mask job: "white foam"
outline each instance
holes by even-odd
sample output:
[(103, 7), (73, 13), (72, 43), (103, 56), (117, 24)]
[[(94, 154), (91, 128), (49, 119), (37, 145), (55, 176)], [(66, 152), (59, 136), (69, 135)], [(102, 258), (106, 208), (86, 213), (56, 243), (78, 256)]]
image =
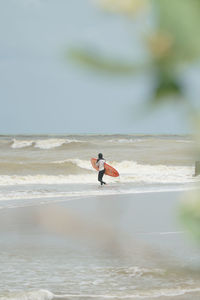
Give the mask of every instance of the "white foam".
[[(39, 199), (43, 199), (50, 200), (51, 198), (51, 202), (57, 202), (57, 200), (62, 201), (71, 200), (76, 198), (80, 198), (96, 196), (106, 196), (117, 195), (140, 194), (151, 193), (174, 192), (187, 191), (194, 188), (190, 187), (186, 187), (183, 185), (180, 187), (150, 187), (152, 186), (146, 187), (142, 186), (138, 188), (125, 188), (127, 189), (119, 188), (115, 189), (114, 186), (110, 186), (99, 188), (95, 185), (92, 188), (88, 189), (87, 185), (86, 188), (78, 191), (58, 191), (60, 190), (54, 191), (45, 191), (47, 190), (39, 191), (41, 190), (35, 191), (32, 190), (24, 191), (0, 192), (0, 201), (21, 200), (26, 200), (26, 202), (23, 202), (23, 205), (29, 205), (29, 201), (28, 203), (27, 200), (35, 200)], [(152, 234), (158, 234), (162, 235), (166, 234), (176, 234), (174, 233), (155, 233), (151, 233)], [(145, 234), (144, 232), (140, 234)]]
[[(142, 184), (179, 184), (194, 183), (200, 180), (200, 178), (193, 176), (193, 167), (185, 166), (177, 166), (155, 165), (144, 165), (138, 164), (133, 161), (126, 161), (118, 162), (112, 161), (114, 162), (107, 162), (118, 170), (120, 174), (120, 177), (113, 178), (115, 177), (106, 176), (106, 180), (109, 182), (114, 182)], [(77, 159), (68, 159), (61, 161), (54, 161), (53, 163), (61, 163), (71, 162), (75, 164), (79, 167), (88, 170), (92, 170), (95, 172), (88, 174), (82, 174), (78, 173), (75, 175), (44, 175), (40, 174), (36, 175), (25, 175), (27, 176), (13, 175), (10, 176), (6, 175), (0, 175), (0, 185), (7, 185), (30, 184), (73, 184), (79, 183), (84, 184), (97, 183), (97, 173), (92, 167), (90, 161)]]
[[(56, 184), (54, 185), (65, 184), (90, 184), (97, 183), (97, 179), (95, 175), (91, 174), (86, 174), (88, 175), (70, 175), (66, 176), (62, 175), (55, 176), (47, 175), (32, 175), (22, 176), (14, 175), (10, 176), (6, 175), (1, 175), (0, 178), (0, 186), (12, 185), (16, 185), (41, 184), (49, 185)], [(125, 177), (125, 176), (118, 179), (107, 177), (105, 177), (107, 182), (110, 183), (140, 183), (140, 178), (134, 178), (136, 177), (132, 176)], [(154, 180), (150, 179), (146, 183), (164, 184), (185, 183), (190, 183), (186, 180), (182, 181), (176, 179), (176, 182), (170, 181), (169, 179), (163, 180), (162, 181), (158, 179), (154, 178)], [(143, 176), (141, 184), (144, 185), (145, 183)]]
[(63, 299), (67, 297), (72, 298), (91, 299), (133, 299), (137, 298), (144, 299), (148, 299), (164, 297), (174, 297), (184, 295), (188, 293), (191, 293), (200, 292), (200, 287), (196, 287), (198, 288), (190, 288), (180, 289), (182, 288), (161, 289), (146, 291), (137, 291), (136, 293), (130, 294), (119, 295), (115, 294), (116, 295), (111, 294), (101, 295), (102, 294), (96, 295), (92, 294), (76, 294), (78, 295), (69, 294), (61, 296), (57, 296), (55, 295), (56, 298), (62, 298), (63, 296)]
[(74, 139), (59, 139), (55, 138), (57, 139), (53, 139), (39, 140), (35, 141), (35, 148), (46, 149), (46, 150), (59, 147), (65, 144), (76, 143), (82, 143), (85, 141), (82, 141)]
[(45, 185), (52, 184), (61, 184), (86, 183), (84, 184), (94, 183), (97, 181), (96, 176), (91, 175), (87, 174), (88, 175), (67, 175), (69, 176), (60, 175), (56, 176), (52, 175), (32, 175), (22, 176), (14, 175), (10, 176), (6, 175), (1, 175), (0, 178), (0, 185), (4, 186), (7, 185), (17, 185), (38, 184), (47, 184)]
[(182, 183), (195, 182), (196, 179), (193, 176), (194, 171), (193, 167), (187, 166), (178, 166), (156, 165), (143, 165), (133, 161), (128, 161), (116, 162), (114, 161), (110, 163), (118, 170), (121, 175), (121, 182), (133, 182), (156, 183)]
[(14, 294), (6, 296), (0, 296), (0, 300), (50, 300), (54, 299), (55, 295), (49, 291), (47, 290), (37, 290), (39, 291), (23, 292), (18, 292)]
[(194, 144), (194, 146), (196, 142), (194, 141), (196, 140), (182, 140), (184, 139), (181, 140), (177, 139), (176, 142), (179, 143), (187, 143)]
[(119, 144), (123, 143), (127, 144), (132, 143), (144, 142), (147, 140), (137, 138), (133, 139), (135, 138), (130, 138), (126, 139), (123, 138), (119, 139), (112, 139), (107, 142), (114, 143), (121, 143)]
[[(189, 183), (198, 181), (199, 179), (193, 177), (194, 168), (190, 166), (178, 166), (156, 165), (143, 165), (133, 161), (123, 161), (119, 162), (113, 161), (109, 162), (107, 163), (111, 165), (119, 171), (120, 177), (120, 182), (129, 183), (127, 182), (142, 183)], [(68, 159), (60, 161), (56, 161), (53, 163), (58, 163), (63, 164), (61, 163), (71, 162), (75, 164), (79, 167), (89, 170), (93, 170), (90, 161), (86, 160), (74, 159)], [(82, 182), (88, 182), (85, 175), (85, 180), (81, 177)], [(116, 177), (114, 181), (119, 181)]]
[(19, 140), (13, 139), (12, 143), (11, 148), (16, 149), (24, 148), (27, 147), (32, 146), (33, 142), (32, 140)]
[(76, 143), (82, 143), (86, 142), (82, 140), (70, 139), (64, 139), (52, 138), (50, 139), (32, 140), (19, 140), (13, 139), (12, 143), (11, 148), (17, 149), (29, 147), (34, 145), (35, 148), (43, 149), (46, 150), (56, 148), (61, 146), (65, 144)]
[(77, 165), (78, 167), (89, 170), (94, 170), (90, 162), (91, 161), (86, 160), (76, 159), (67, 159), (65, 160), (55, 161), (52, 163), (59, 164), (64, 164), (70, 162)]
[(49, 139), (45, 140), (39, 140), (35, 141), (35, 148), (45, 149), (49, 149), (59, 147), (63, 145), (64, 143), (65, 145), (65, 140), (63, 139)]
[(197, 288), (184, 288), (186, 289), (178, 288), (171, 288), (142, 291), (138, 291), (134, 292), (136, 293), (119, 295), (115, 294), (97, 294), (99, 295), (91, 294), (78, 294), (74, 295), (72, 294), (58, 295), (54, 295), (55, 299), (56, 298), (64, 299), (68, 297), (69, 299), (73, 298), (90, 299), (133, 299), (137, 298), (144, 299), (148, 299), (164, 297), (174, 297), (184, 295), (190, 293), (200, 292), (200, 287), (195, 287)]
[(65, 299), (70, 299), (75, 298), (80, 299), (133, 299), (137, 298), (144, 299), (148, 299), (164, 297), (174, 297), (184, 295), (190, 293), (200, 292), (200, 287), (189, 287), (187, 288), (169, 288), (152, 290), (142, 291), (136, 291), (135, 293), (129, 294), (117, 295), (119, 294), (70, 294), (58, 295), (54, 294), (47, 290), (43, 290), (28, 292), (19, 292), (12, 295), (2, 296), (0, 296), (0, 300), (42, 300)]
[(137, 235), (179, 235), (184, 234), (187, 232), (185, 231), (174, 231), (170, 232), (139, 232), (135, 234)]

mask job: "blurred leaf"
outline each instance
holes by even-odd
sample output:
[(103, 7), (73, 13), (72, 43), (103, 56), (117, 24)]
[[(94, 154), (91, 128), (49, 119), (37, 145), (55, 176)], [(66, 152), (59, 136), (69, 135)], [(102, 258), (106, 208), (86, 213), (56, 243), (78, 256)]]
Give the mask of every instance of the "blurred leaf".
[(173, 39), (173, 50), (171, 53), (171, 59), (173, 59), (175, 63), (189, 61), (196, 58), (200, 58), (200, 38), (199, 34), (200, 22), (200, 0), (176, 0), (172, 1), (166, 0), (154, 0), (155, 7), (159, 20), (159, 30), (167, 33), (171, 35)]
[[(157, 106), (166, 102), (177, 103), (182, 103), (191, 115), (192, 113), (190, 99), (187, 101), (184, 96), (184, 91), (178, 79), (177, 71), (180, 64), (191, 62), (196, 59), (200, 58), (200, 39), (199, 35), (200, 21), (200, 0), (176, 0), (172, 1), (166, 0), (152, 0), (148, 3), (153, 3), (153, 8), (157, 15), (158, 22), (155, 25), (155, 32), (147, 37), (147, 45), (152, 55), (149, 59), (149, 63), (143, 64), (123, 61), (103, 56), (96, 51), (80, 49), (75, 48), (68, 52), (68, 56), (73, 60), (91, 69), (113, 75), (118, 75), (129, 76), (148, 71), (151, 75), (155, 76), (156, 70), (156, 83), (153, 91), (149, 98), (151, 99), (149, 109)], [(121, 5), (129, 9), (129, 6), (125, 6), (124, 0), (105, 0), (105, 3), (112, 5), (118, 4), (121, 12)], [(131, 5), (140, 5), (133, 0), (126, 2)]]
[(130, 75), (135, 74), (142, 71), (143, 67), (141, 66), (136, 66), (135, 64), (131, 63), (108, 59), (102, 56), (90, 51), (81, 49), (78, 49), (74, 48), (76, 49), (72, 49), (68, 52), (68, 56), (73, 60), (87, 67), (89, 67), (95, 70), (109, 73), (119, 75)]
[(188, 230), (196, 240), (200, 242), (200, 194), (199, 190), (195, 192), (194, 192), (188, 196), (187, 201), (185, 201), (182, 205), (180, 209), (180, 216), (183, 223)]
[(147, 0), (96, 0), (97, 3), (105, 10), (112, 13), (116, 13), (124, 15), (129, 17), (134, 16), (140, 12), (146, 10), (148, 7), (149, 1)]
[[(157, 80), (157, 84), (155, 88), (155, 100), (159, 101), (159, 99), (164, 97), (171, 96), (181, 96), (182, 94), (182, 90), (180, 84), (176, 79), (168, 74), (161, 72), (159, 72)], [(180, 99), (180, 97), (176, 97), (176, 99)]]

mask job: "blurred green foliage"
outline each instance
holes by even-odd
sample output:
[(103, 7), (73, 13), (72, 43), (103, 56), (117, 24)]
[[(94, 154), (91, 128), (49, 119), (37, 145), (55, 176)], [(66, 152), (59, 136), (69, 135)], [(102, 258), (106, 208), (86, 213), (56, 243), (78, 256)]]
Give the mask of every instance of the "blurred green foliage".
[[(200, 37), (199, 33), (200, 27), (200, 0), (140, 0), (98, 0), (103, 3), (103, 7), (109, 12), (122, 15), (130, 19), (136, 17), (136, 13), (141, 13), (141, 9), (146, 9), (148, 4), (148, 13), (154, 15), (155, 25), (146, 34), (143, 45), (149, 54), (148, 60), (145, 65), (135, 64), (131, 62), (123, 62), (108, 58), (104, 55), (90, 50), (80, 49), (71, 49), (68, 54), (70, 58), (96, 71), (105, 72), (110, 75), (131, 76), (136, 75), (143, 72), (155, 79), (154, 89), (148, 99), (149, 107), (157, 107), (164, 102), (171, 102), (171, 104), (178, 102), (186, 108), (189, 117), (195, 127), (198, 146), (200, 143), (200, 113), (193, 107), (192, 103), (184, 93), (184, 87), (180, 75), (183, 71), (187, 73), (187, 68), (200, 60)], [(184, 203), (181, 208), (181, 218), (190, 232), (200, 241), (200, 193), (198, 192), (194, 201), (190, 200), (193, 196), (188, 196), (187, 203)], [(197, 150), (198, 155), (200, 155), (200, 145)], [(139, 17), (147, 17), (145, 13)]]
[(180, 215), (181, 219), (185, 226), (195, 239), (200, 242), (200, 202), (199, 191), (191, 193), (188, 197), (187, 195), (187, 197), (183, 203), (180, 208)]
[(158, 21), (157, 25), (160, 31), (170, 34), (173, 40), (173, 44), (168, 59), (170, 66), (176, 65), (179, 63), (192, 62), (190, 61), (200, 57), (200, 40), (199, 36), (200, 20), (200, 0), (175, 0), (171, 2), (168, 0), (153, 0), (154, 6), (157, 13), (157, 19)]
[(132, 63), (120, 62), (116, 60), (106, 58), (106, 57), (99, 54), (95, 51), (81, 49), (75, 48), (70, 50), (68, 53), (69, 57), (80, 64), (81, 64), (87, 67), (92, 68), (96, 70), (101, 72), (105, 72), (113, 75), (117, 74), (130, 76), (128, 75), (132, 74), (136, 74), (135, 73), (140, 71), (141, 69), (140, 67), (133, 64)]
[[(112, 75), (129, 76), (143, 72), (150, 72), (156, 79), (155, 89), (149, 101), (159, 104), (166, 100), (166, 97), (169, 101), (170, 95), (175, 101), (179, 101), (183, 94), (183, 90), (179, 79), (177, 70), (191, 64), (194, 60), (198, 60), (200, 56), (200, 40), (199, 36), (200, 20), (200, 0), (176, 0), (172, 1), (166, 0), (148, 0), (141, 2), (141, 7), (139, 7), (140, 3), (138, 0), (132, 0), (128, 1), (120, 0), (98, 0), (103, 3), (103, 8), (118, 14), (124, 15), (124, 11), (130, 20), (130, 14), (133, 20), (139, 10), (146, 9), (145, 4), (148, 3), (149, 9), (148, 10), (150, 14), (154, 14), (155, 18), (155, 23), (154, 32), (150, 31), (147, 35), (143, 45), (150, 54), (149, 62), (144, 65), (138, 65), (131, 62), (123, 62), (115, 59), (107, 58), (105, 54), (100, 54), (95, 51), (78, 48), (71, 49), (68, 53), (71, 59), (79, 63), (92, 69)], [(113, 8), (116, 1), (116, 10)], [(147, 17), (144, 14), (143, 18)]]

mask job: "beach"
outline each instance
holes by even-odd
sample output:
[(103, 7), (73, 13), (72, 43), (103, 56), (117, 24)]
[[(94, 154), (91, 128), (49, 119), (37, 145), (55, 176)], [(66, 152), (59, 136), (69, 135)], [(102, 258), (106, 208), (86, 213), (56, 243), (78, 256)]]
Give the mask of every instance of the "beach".
[(102, 299), (139, 299), (143, 298), (152, 299), (156, 298), (161, 299), (199, 299), (200, 293), (200, 285), (199, 272), (200, 260), (199, 249), (191, 244), (184, 229), (177, 221), (176, 215), (180, 193), (158, 193), (134, 195), (104, 196), (79, 199), (60, 203), (12, 209), (8, 208), (1, 210), (1, 246), (1, 299), (56, 299), (57, 295), (62, 299), (85, 299), (89, 298)]
[(192, 0), (159, 1), (139, 0), (88, 0), (84, 1), (62, 0), (9, 0), (0, 2), (0, 97), (1, 101), (0, 122), (0, 300), (182, 300), (200, 300), (200, 91), (199, 60), (200, 52), (199, 30), (200, 24), (200, 1)]
[[(0, 247), (1, 254), (0, 291), (0, 300), (14, 299), (133, 299), (200, 299), (200, 260), (199, 247), (192, 239), (180, 220), (179, 211), (185, 193), (195, 188), (195, 182), (199, 179), (193, 177), (194, 171), (192, 156), (192, 140), (186, 136), (81, 136), (54, 137), (44, 136), (16, 137), (4, 136), (0, 141), (1, 166), (0, 183)], [(104, 177), (108, 184), (100, 188), (97, 180), (97, 175), (90, 165), (90, 158), (98, 154), (103, 147), (106, 160), (119, 170), (121, 178)]]

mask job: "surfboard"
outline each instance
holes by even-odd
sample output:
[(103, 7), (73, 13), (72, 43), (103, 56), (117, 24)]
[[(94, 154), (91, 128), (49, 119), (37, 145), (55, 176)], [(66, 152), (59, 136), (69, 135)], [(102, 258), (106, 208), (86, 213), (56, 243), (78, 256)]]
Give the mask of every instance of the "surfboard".
[[(116, 177), (120, 176), (119, 175), (118, 171), (111, 166), (106, 163), (104, 164), (105, 168), (105, 174), (109, 176)], [(94, 169), (97, 169), (95, 170), (99, 171), (98, 166), (97, 168), (96, 163), (97, 159), (95, 158), (91, 158), (91, 163)]]

